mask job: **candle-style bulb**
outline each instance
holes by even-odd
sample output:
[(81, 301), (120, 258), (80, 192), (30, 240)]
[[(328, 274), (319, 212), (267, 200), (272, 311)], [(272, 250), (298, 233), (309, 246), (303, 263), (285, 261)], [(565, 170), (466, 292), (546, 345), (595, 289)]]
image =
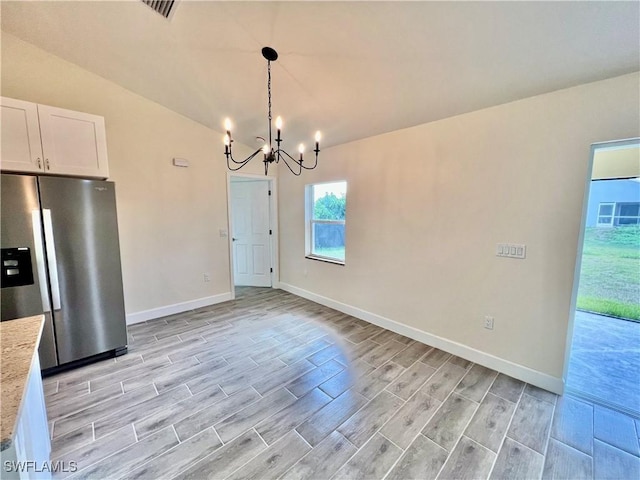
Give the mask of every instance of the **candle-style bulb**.
[(276, 119), (276, 127), (279, 131), (282, 128), (283, 122), (281, 117), (279, 115)]
[(270, 150), (270, 145), (266, 144), (265, 144), (262, 149), (264, 154), (267, 155), (269, 154)]
[(230, 144), (230, 138), (228, 134), (225, 134), (224, 139), (224, 144), (225, 146), (229, 146)]
[(301, 144), (303, 143), (299, 144), (298, 150), (300, 154), (303, 154), (304, 152), (304, 148), (305, 148), (303, 144)]
[(224, 122), (224, 127), (227, 132), (228, 132), (231, 130), (232, 126), (231, 120), (228, 118), (226, 118)]
[(321, 139), (321, 132), (319, 131), (317, 131), (315, 135), (315, 139), (316, 143), (320, 143), (319, 142)]

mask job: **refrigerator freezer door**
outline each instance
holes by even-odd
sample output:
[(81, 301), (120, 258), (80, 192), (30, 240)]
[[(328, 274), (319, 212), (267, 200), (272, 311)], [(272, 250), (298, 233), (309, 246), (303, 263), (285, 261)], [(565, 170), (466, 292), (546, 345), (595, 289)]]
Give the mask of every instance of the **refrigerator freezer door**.
[(52, 290), (59, 300), (55, 302), (53, 315), (57, 340), (59, 360), (62, 364), (125, 346), (127, 342), (114, 184), (110, 182), (54, 177), (39, 177), (45, 241)]
[(31, 258), (33, 284), (4, 288), (0, 289), (1, 312), (2, 321), (45, 313), (45, 323), (39, 349), (39, 355), (42, 368), (49, 368), (57, 365), (55, 345), (55, 337), (53, 328), (45, 267), (45, 263), (36, 177), (19, 175), (1, 174), (1, 224), (0, 228), (2, 248), (13, 248), (28, 247)]

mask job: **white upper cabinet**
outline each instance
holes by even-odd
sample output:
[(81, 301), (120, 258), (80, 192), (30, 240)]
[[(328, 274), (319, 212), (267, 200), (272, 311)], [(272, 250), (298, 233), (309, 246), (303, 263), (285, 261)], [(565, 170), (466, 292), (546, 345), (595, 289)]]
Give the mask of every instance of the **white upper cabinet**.
[(38, 105), (27, 102), (1, 97), (2, 109), (2, 147), (0, 160), (2, 169), (8, 171), (30, 172), (87, 177), (108, 178), (108, 164), (104, 118), (100, 116), (43, 105)]
[(104, 117), (42, 105), (38, 105), (38, 112), (44, 157), (45, 173), (98, 177), (104, 178), (108, 177), (107, 152)]
[(41, 143), (39, 125), (37, 105), (29, 102), (2, 97), (1, 101), (0, 128), (1, 132), (0, 155), (0, 164), (3, 170), (7, 170), (27, 172), (41, 172), (44, 167), (44, 161)]

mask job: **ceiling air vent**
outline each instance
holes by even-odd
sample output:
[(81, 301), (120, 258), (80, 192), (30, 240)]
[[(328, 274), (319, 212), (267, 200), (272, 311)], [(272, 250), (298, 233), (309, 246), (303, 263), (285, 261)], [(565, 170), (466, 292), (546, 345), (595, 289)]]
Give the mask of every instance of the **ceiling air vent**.
[(165, 18), (169, 18), (175, 9), (178, 0), (142, 0), (143, 2)]

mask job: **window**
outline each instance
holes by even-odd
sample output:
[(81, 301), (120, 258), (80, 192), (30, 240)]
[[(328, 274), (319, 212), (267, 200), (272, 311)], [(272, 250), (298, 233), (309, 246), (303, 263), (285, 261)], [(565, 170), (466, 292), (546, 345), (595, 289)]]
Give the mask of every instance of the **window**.
[(306, 256), (310, 258), (344, 264), (345, 260), (345, 221), (347, 184), (346, 181), (306, 185)]
[(598, 226), (611, 226), (613, 219), (613, 214), (615, 203), (600, 203), (598, 213), (598, 217), (597, 222)]
[(640, 225), (640, 202), (628, 202), (626, 203), (600, 203), (599, 206), (597, 224), (599, 226), (615, 226), (636, 225)]
[(638, 225), (640, 222), (640, 203), (616, 203), (616, 212), (614, 220), (615, 225)]

